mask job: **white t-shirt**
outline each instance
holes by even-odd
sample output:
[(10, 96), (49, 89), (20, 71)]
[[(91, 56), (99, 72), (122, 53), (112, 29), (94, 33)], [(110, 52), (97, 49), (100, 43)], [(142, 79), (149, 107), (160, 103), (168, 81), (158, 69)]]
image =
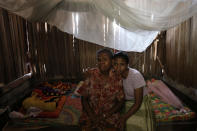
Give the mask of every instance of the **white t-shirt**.
[[(133, 100), (134, 98), (134, 89), (142, 87), (146, 85), (145, 81), (143, 77), (140, 72), (135, 69), (131, 68), (129, 68), (129, 72), (127, 78), (125, 79), (123, 79), (123, 84), (125, 96), (126, 101), (127, 100)], [(144, 90), (144, 96), (146, 93), (145, 88)]]

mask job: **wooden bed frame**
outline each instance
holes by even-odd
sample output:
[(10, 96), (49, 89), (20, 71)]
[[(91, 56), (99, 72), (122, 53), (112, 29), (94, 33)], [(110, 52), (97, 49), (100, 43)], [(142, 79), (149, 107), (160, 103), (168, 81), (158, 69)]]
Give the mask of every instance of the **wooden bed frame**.
[(30, 76), (26, 75), (23, 76), (19, 78), (14, 81), (10, 82), (9, 84), (2, 88), (2, 90), (0, 92), (0, 111), (1, 109), (0, 116), (0, 130), (2, 130), (2, 129), (9, 120), (9, 116), (8, 115), (10, 111), (15, 109), (19, 108), (20, 105), (22, 100), (29, 95), (32, 91), (33, 80)]

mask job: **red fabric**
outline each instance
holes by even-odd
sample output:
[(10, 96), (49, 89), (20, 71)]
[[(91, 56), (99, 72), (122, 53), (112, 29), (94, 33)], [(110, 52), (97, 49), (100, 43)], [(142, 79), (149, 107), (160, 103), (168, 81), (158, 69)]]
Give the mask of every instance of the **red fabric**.
[(43, 91), (39, 89), (35, 89), (34, 88), (33, 93), (37, 93), (37, 96), (41, 97), (42, 100), (49, 100), (54, 97), (57, 97), (55, 96), (47, 96), (41, 92)]

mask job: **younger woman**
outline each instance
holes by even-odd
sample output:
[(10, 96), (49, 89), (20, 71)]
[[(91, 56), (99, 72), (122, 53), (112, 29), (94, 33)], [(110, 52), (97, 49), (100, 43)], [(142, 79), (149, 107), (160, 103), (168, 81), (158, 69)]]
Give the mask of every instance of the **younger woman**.
[(123, 52), (119, 52), (114, 55), (114, 62), (113, 66), (114, 70), (117, 75), (121, 75), (123, 79), (123, 86), (125, 95), (126, 103), (126, 111), (121, 118), (118, 123), (119, 123), (120, 127), (124, 127), (124, 124), (127, 123), (127, 125), (126, 129), (128, 130), (143, 131), (147, 131), (149, 130), (147, 126), (146, 128), (147, 122), (146, 124), (147, 120), (145, 120), (145, 117), (147, 117), (143, 108), (145, 107), (143, 103), (143, 95), (145, 95), (146, 94), (144, 88), (146, 84), (144, 79), (140, 72), (135, 69), (129, 67), (129, 59), (127, 54)]

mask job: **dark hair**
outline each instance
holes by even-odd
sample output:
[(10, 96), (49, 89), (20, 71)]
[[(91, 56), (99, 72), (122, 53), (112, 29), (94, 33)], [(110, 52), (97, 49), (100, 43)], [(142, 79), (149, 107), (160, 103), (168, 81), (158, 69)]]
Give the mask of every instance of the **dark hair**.
[(105, 53), (110, 57), (108, 58), (113, 59), (113, 55), (112, 51), (106, 48), (101, 48), (103, 49), (99, 49), (96, 53), (96, 57), (98, 58), (98, 55), (102, 53)]
[(123, 51), (115, 53), (113, 59), (120, 58), (124, 59), (127, 64), (129, 64), (129, 58), (126, 52), (121, 52)]

